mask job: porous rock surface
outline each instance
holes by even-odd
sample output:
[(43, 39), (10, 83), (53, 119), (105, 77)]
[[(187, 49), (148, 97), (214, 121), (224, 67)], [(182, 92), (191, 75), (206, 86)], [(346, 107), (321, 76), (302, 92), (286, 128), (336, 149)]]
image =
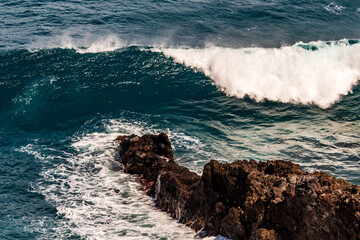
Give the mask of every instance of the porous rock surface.
[(346, 239), (355, 240), (360, 239), (360, 187), (334, 177), (324, 172), (318, 172), (310, 173), (302, 170), (299, 165), (286, 161), (280, 160), (263, 162), (247, 161), (238, 161), (231, 163), (223, 164), (213, 160), (206, 164), (201, 176), (175, 163), (170, 141), (165, 133), (160, 135), (128, 136), (119, 136), (116, 140), (120, 141), (120, 159), (124, 166), (124, 172), (131, 174), (138, 174), (146, 192), (155, 199), (157, 207), (171, 214), (174, 218), (198, 231), (198, 236), (215, 235), (221, 235), (231, 239), (317, 239)]

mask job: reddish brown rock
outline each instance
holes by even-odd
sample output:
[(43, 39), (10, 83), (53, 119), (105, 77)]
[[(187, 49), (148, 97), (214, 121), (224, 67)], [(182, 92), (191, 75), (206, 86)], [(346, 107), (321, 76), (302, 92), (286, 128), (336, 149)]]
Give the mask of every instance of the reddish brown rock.
[(201, 177), (184, 167), (178, 165), (174, 160), (170, 141), (164, 133), (159, 135), (131, 136), (121, 136), (116, 139), (120, 141), (120, 156), (124, 167), (124, 172), (141, 175), (141, 182), (145, 187), (148, 194), (155, 198), (157, 207), (167, 212), (183, 223), (201, 232), (200, 236), (209, 235), (221, 235), (233, 239), (329, 239), (346, 239), (355, 240), (360, 239), (360, 187), (338, 179), (323, 172), (310, 173), (302, 170), (300, 166), (287, 161), (278, 160), (265, 162), (245, 161), (239, 161), (229, 164), (222, 164), (214, 160), (206, 164)]

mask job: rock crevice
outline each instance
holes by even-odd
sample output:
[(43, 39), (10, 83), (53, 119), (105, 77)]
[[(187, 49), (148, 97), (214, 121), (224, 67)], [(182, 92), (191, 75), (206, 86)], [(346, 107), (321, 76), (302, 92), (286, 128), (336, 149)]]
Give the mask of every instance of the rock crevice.
[(156, 206), (197, 231), (201, 231), (199, 235), (220, 235), (233, 239), (347, 239), (356, 240), (360, 239), (360, 187), (334, 177), (324, 172), (318, 172), (310, 173), (302, 170), (299, 165), (286, 161), (280, 160), (263, 162), (247, 161), (240, 161), (224, 164), (212, 160), (204, 166), (202, 177), (175, 162), (170, 141), (165, 133), (160, 135), (128, 136), (120, 136), (116, 139), (120, 142), (120, 158), (126, 173), (140, 175), (140, 181), (148, 195), (154, 197)]

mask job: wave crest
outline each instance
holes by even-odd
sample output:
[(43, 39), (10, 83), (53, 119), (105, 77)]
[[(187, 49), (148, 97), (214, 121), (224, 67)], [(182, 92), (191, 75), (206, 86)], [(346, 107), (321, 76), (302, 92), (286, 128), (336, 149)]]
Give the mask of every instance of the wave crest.
[(236, 49), (211, 46), (202, 49), (166, 48), (153, 50), (163, 52), (167, 57), (171, 57), (177, 62), (201, 71), (213, 80), (216, 85), (229, 96), (240, 98), (247, 96), (258, 101), (268, 100), (286, 103), (315, 104), (322, 108), (327, 108), (336, 102), (344, 95), (348, 94), (360, 78), (360, 44), (355, 40), (343, 40), (336, 42), (313, 42), (306, 44), (301, 42), (291, 46), (284, 46), (280, 48), (250, 48)]
[(63, 35), (60, 35), (52, 39), (46, 39), (38, 40), (30, 44), (27, 48), (28, 50), (33, 51), (44, 49), (60, 48), (65, 49), (73, 49), (79, 53), (97, 53), (115, 51), (115, 50), (129, 46), (129, 44), (124, 42), (121, 38), (115, 35), (107, 35), (100, 37), (90, 37), (82, 39), (78, 39), (71, 37), (67, 34)]

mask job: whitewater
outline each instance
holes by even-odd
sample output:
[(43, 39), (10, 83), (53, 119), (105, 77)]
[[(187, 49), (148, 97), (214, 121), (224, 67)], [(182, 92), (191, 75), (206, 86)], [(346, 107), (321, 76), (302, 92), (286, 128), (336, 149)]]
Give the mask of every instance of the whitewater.
[(200, 71), (212, 79), (217, 86), (229, 96), (240, 98), (247, 96), (257, 101), (267, 100), (288, 103), (315, 104), (322, 108), (327, 108), (341, 99), (342, 96), (347, 95), (358, 82), (360, 78), (360, 44), (350, 45), (346, 40), (339, 42), (322, 42), (300, 43), (290, 46), (286, 46), (276, 49), (256, 48), (234, 49), (211, 46), (203, 49), (165, 49), (161, 50), (167, 57), (172, 57), (175, 61)]

